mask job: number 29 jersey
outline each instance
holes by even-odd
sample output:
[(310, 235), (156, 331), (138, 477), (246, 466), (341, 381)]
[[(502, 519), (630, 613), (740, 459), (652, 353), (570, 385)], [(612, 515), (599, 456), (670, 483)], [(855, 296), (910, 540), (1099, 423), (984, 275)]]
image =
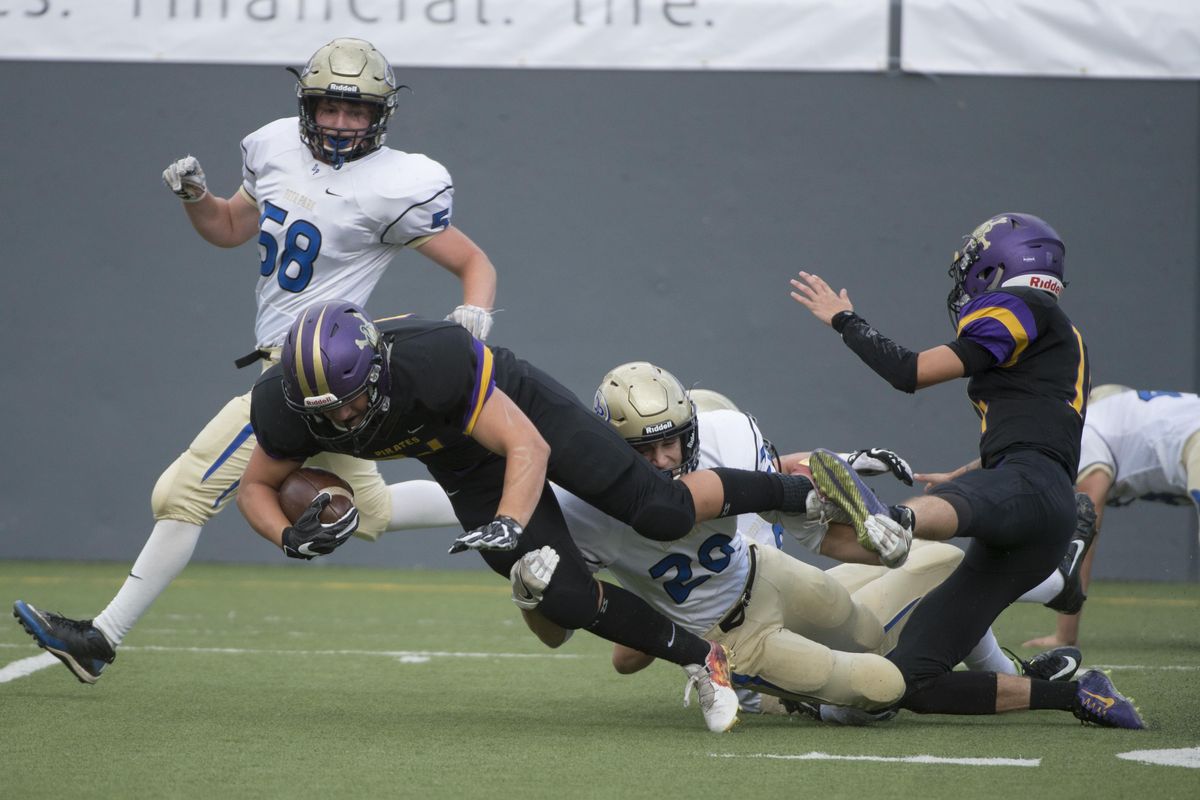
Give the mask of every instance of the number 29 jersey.
[(304, 306), (340, 298), (363, 306), (391, 260), (401, 248), (418, 246), (450, 226), (453, 194), (450, 175), (442, 165), (423, 155), (383, 148), (336, 169), (314, 158), (299, 138), (297, 118), (285, 118), (269, 123), (243, 139), (243, 192), (259, 208), (260, 226), (259, 238), (260, 276), (256, 291), (257, 310), (255, 332), (258, 347), (281, 345), (290, 326)]

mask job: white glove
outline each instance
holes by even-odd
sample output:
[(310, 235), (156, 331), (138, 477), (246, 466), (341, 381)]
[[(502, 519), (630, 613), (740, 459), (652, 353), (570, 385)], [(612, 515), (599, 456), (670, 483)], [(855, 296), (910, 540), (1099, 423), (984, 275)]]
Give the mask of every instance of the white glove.
[(165, 185), (178, 197), (185, 203), (193, 203), (199, 201), (207, 193), (206, 176), (199, 162), (195, 157), (189, 155), (174, 162), (163, 171), (162, 176)]
[(890, 473), (898, 480), (909, 486), (913, 485), (913, 473), (907, 462), (893, 451), (881, 448), (867, 448), (839, 455), (860, 475), (867, 476), (874, 476)]
[(456, 323), (464, 327), (477, 339), (481, 341), (485, 340), (493, 326), (492, 312), (487, 309), (474, 305), (464, 304), (456, 307), (445, 319)]
[(538, 550), (527, 553), (515, 563), (510, 571), (510, 578), (512, 585), (512, 600), (522, 610), (532, 611), (539, 605), (559, 560), (559, 555), (551, 546), (547, 545)]
[(816, 489), (811, 489), (806, 498), (806, 510), (805, 517), (808, 522), (819, 522), (826, 525), (830, 523), (853, 524), (850, 515), (835, 504), (822, 498)]
[(885, 514), (873, 514), (864, 521), (864, 526), (870, 542), (869, 548), (879, 552), (880, 563), (890, 569), (900, 567), (907, 559), (912, 544), (912, 530), (902, 525)]

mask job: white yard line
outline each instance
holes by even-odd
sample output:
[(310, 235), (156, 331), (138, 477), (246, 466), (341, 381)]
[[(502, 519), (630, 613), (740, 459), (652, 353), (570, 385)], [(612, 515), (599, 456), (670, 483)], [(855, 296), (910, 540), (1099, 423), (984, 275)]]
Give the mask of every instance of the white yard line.
[(940, 757), (929, 755), (901, 756), (841, 755), (813, 751), (802, 754), (751, 754), (711, 753), (710, 756), (716, 758), (744, 758), (812, 761), (816, 760), (833, 761), (854, 761), (948, 765), (1039, 767), (1042, 759), (981, 758)]
[[(316, 656), (359, 656), (392, 658), (405, 663), (423, 663), (436, 658), (457, 658), (480, 659), (492, 658), (509, 659), (577, 659), (583, 657), (576, 654), (542, 653), (501, 653), (434, 651), (315, 650), (273, 650), (246, 648), (222, 648), (143, 646), (121, 646), (121, 652), (152, 652), (251, 655)], [(52, 654), (44, 652), (39, 655), (18, 660), (0, 668), (0, 684), (24, 677), (59, 663)], [(28, 648), (26, 644), (0, 643), (0, 648)]]
[(43, 652), (38, 655), (13, 662), (6, 665), (0, 669), (0, 683), (5, 683), (28, 675), (58, 663), (57, 658), (48, 652)]

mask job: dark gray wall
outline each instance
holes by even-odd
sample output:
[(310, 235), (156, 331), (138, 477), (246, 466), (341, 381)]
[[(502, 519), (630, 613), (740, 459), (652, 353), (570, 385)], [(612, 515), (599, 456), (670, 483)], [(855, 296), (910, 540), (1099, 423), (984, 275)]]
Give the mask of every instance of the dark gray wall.
[[(994, 212), (1025, 209), (1050, 219), (1068, 242), (1070, 286), (1062, 303), (1089, 338), (1097, 381), (1195, 390), (1196, 367), (1200, 89), (1196, 83), (807, 74), (400, 70), (413, 89), (391, 129), (391, 145), (432, 155), (451, 168), (457, 188), (456, 222), (488, 251), (501, 272), (498, 321), (492, 338), (552, 372), (585, 398), (608, 367), (637, 357), (658, 361), (684, 380), (732, 394), (782, 447), (889, 445), (904, 452), (918, 469), (948, 469), (973, 458), (978, 426), (959, 384), (909, 397), (890, 390), (787, 295), (787, 278), (803, 267), (848, 288), (861, 313), (902, 343), (921, 349), (952, 336), (944, 309), (949, 254), (971, 227)], [(157, 476), (226, 399), (247, 389), (255, 375), (234, 370), (231, 359), (251, 349), (255, 248), (223, 251), (201, 242), (158, 177), (163, 166), (189, 151), (200, 158), (217, 193), (230, 194), (239, 182), (239, 138), (265, 121), (293, 113), (292, 80), (281, 68), (0, 62), (4, 266), (2, 394), (8, 407), (0, 497), (0, 556), (133, 560), (152, 525), (148, 495)], [(1110, 515), (1098, 568), (1100, 576), (1182, 579), (1195, 569), (1195, 523), (1189, 510), (1134, 507)], [(457, 302), (455, 281), (416, 255), (399, 258), (376, 292), (372, 311), (443, 314)], [(474, 556), (444, 557), (445, 532), (401, 535), (340, 549), (339, 563), (473, 567)], [(200, 560), (279, 561), (231, 508), (209, 526), (197, 550)], [(387, 463), (388, 479), (420, 477), (419, 464)], [(899, 501), (902, 487), (883, 485), (885, 497)]]

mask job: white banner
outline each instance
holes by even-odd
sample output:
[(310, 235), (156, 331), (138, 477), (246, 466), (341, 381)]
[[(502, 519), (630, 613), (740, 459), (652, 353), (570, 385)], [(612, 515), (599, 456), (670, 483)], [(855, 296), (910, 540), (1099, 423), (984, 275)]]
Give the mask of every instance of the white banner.
[(887, 65), (888, 0), (0, 0), (0, 59), (24, 59), (301, 64), (323, 43), (340, 36), (357, 36), (372, 41), (395, 66), (883, 71)]
[(912, 72), (1124, 78), (1200, 79), (1200, 0), (928, 0), (904, 0), (901, 35), (901, 68)]

